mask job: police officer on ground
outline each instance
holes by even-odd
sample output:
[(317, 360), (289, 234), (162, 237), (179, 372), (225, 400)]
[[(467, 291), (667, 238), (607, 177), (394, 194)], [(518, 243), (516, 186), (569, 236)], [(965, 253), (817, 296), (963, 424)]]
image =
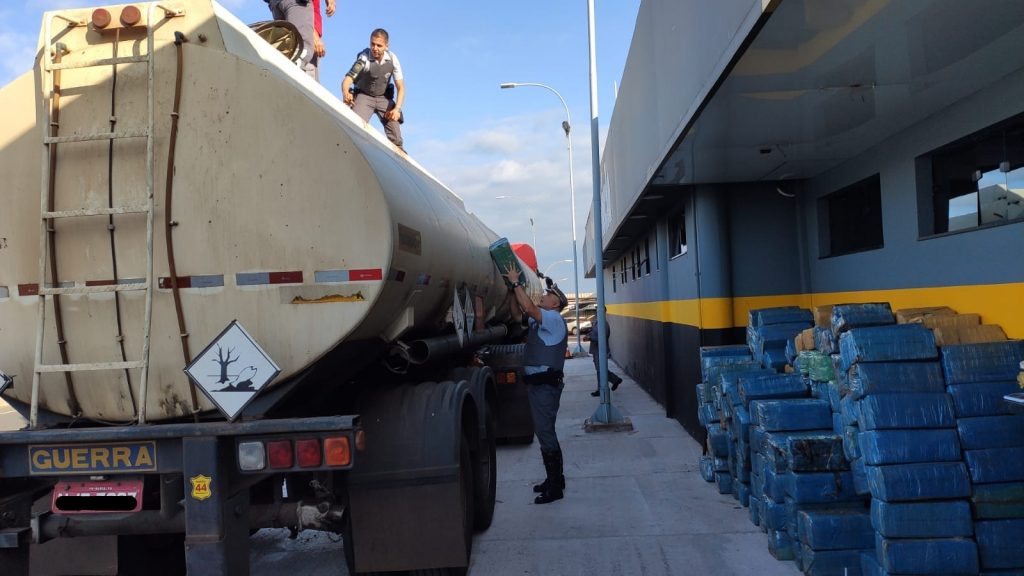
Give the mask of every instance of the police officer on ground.
[[(398, 57), (388, 49), (389, 37), (386, 30), (379, 28), (371, 33), (370, 46), (359, 53), (353, 65), (344, 78), (341, 87), (343, 99), (364, 122), (369, 122), (371, 115), (376, 114), (383, 126), (387, 137), (394, 145), (404, 152), (400, 125), (405, 94), (404, 78)], [(393, 79), (395, 88), (390, 88)], [(352, 87), (354, 82), (355, 89), (353, 94)]]
[(524, 369), (535, 432), (541, 449), (546, 475), (545, 481), (533, 487), (538, 494), (534, 503), (546, 504), (563, 498), (565, 483), (562, 454), (555, 429), (555, 424), (561, 396), (564, 386), (563, 369), (568, 339), (568, 330), (560, 312), (567, 304), (567, 297), (547, 278), (548, 286), (537, 305), (532, 302), (519, 280), (519, 271), (512, 265), (504, 274), (512, 289), (511, 311), (514, 318), (527, 315), (528, 327), (524, 356)]

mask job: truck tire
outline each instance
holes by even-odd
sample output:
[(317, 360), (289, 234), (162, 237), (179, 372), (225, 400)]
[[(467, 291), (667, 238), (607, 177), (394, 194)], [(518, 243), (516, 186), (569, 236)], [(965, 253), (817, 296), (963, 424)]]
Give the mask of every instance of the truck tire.
[(496, 444), (497, 421), (494, 373), (489, 367), (460, 367), (451, 371), (447, 377), (453, 381), (464, 380), (468, 383), (476, 398), (481, 425), (480, 437), (473, 455), (475, 472), (474, 483), (474, 531), (485, 531), (492, 523), (496, 497)]

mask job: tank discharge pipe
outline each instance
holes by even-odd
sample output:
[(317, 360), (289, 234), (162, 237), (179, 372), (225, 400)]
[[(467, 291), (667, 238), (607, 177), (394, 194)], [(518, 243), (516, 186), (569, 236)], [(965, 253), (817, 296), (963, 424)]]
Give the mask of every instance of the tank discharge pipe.
[(414, 341), (408, 345), (407, 351), (409, 360), (412, 364), (419, 365), (441, 358), (462, 350), (471, 349), (500, 340), (507, 335), (507, 327), (503, 325), (496, 325), (467, 335), (461, 345), (457, 334)]

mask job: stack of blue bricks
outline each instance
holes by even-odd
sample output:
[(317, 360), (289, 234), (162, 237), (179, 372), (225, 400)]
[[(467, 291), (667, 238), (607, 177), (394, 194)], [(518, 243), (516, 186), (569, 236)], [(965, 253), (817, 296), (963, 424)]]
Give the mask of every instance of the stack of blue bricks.
[[(1001, 396), (1017, 390), (1016, 370), (1024, 355), (1024, 342), (1016, 341), (943, 347), (941, 362), (932, 331), (918, 324), (895, 325), (889, 304), (835, 305), (830, 326), (815, 327), (816, 352), (786, 351), (781, 332), (791, 341), (811, 318), (799, 307), (751, 311), (747, 345), (701, 348), (702, 383), (697, 385), (700, 422), (707, 428), (707, 455), (701, 458), (702, 476), (749, 507), (750, 519), (768, 534), (768, 549), (777, 559), (791, 559), (807, 575), (980, 574), (1024, 574), (1024, 415), (1010, 415)], [(797, 374), (778, 374), (777, 353), (798, 368)]]
[(875, 532), (875, 550), (861, 556), (863, 574), (978, 574), (978, 556), (968, 502), (969, 485), (957, 438), (951, 397), (945, 392), (934, 337), (930, 330), (915, 323), (850, 329), (839, 336), (841, 369), (848, 377), (848, 393), (843, 397), (845, 422), (854, 428), (845, 435), (856, 439), (847, 451), (856, 450), (854, 465), (863, 467), (871, 497), (871, 522)]
[(748, 347), (743, 345), (729, 346), (701, 347), (700, 351), (702, 382), (697, 385), (698, 412), (699, 421), (707, 430), (706, 454), (701, 457), (700, 465), (703, 479), (715, 483), (722, 494), (733, 492), (734, 469), (730, 466), (731, 460), (730, 453), (736, 450), (729, 432), (732, 421), (732, 409), (722, 410), (723, 401), (731, 409), (730, 405), (721, 392), (721, 378), (723, 374), (729, 374), (754, 371), (764, 372), (759, 363), (753, 360)]
[(1015, 380), (1018, 364), (1024, 356), (1024, 340), (979, 344), (946, 346), (942, 350), (942, 365), (948, 392), (952, 398), (956, 414), (956, 427), (970, 478), (974, 533), (983, 573), (1024, 573), (1024, 414), (1012, 414), (1002, 396), (1019, 390)]
[(761, 363), (764, 367), (780, 370), (787, 364), (786, 347), (790, 345), (795, 336), (812, 325), (813, 316), (809, 310), (796, 307), (771, 308), (750, 310), (748, 314), (747, 343), (755, 360)]

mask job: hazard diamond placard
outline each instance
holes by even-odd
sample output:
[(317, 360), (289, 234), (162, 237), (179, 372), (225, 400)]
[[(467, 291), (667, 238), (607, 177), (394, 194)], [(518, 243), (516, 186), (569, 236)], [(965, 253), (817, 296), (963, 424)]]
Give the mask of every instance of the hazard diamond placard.
[(229, 421), (233, 421), (247, 404), (270, 382), (280, 373), (280, 369), (235, 319), (183, 370), (218, 408)]

